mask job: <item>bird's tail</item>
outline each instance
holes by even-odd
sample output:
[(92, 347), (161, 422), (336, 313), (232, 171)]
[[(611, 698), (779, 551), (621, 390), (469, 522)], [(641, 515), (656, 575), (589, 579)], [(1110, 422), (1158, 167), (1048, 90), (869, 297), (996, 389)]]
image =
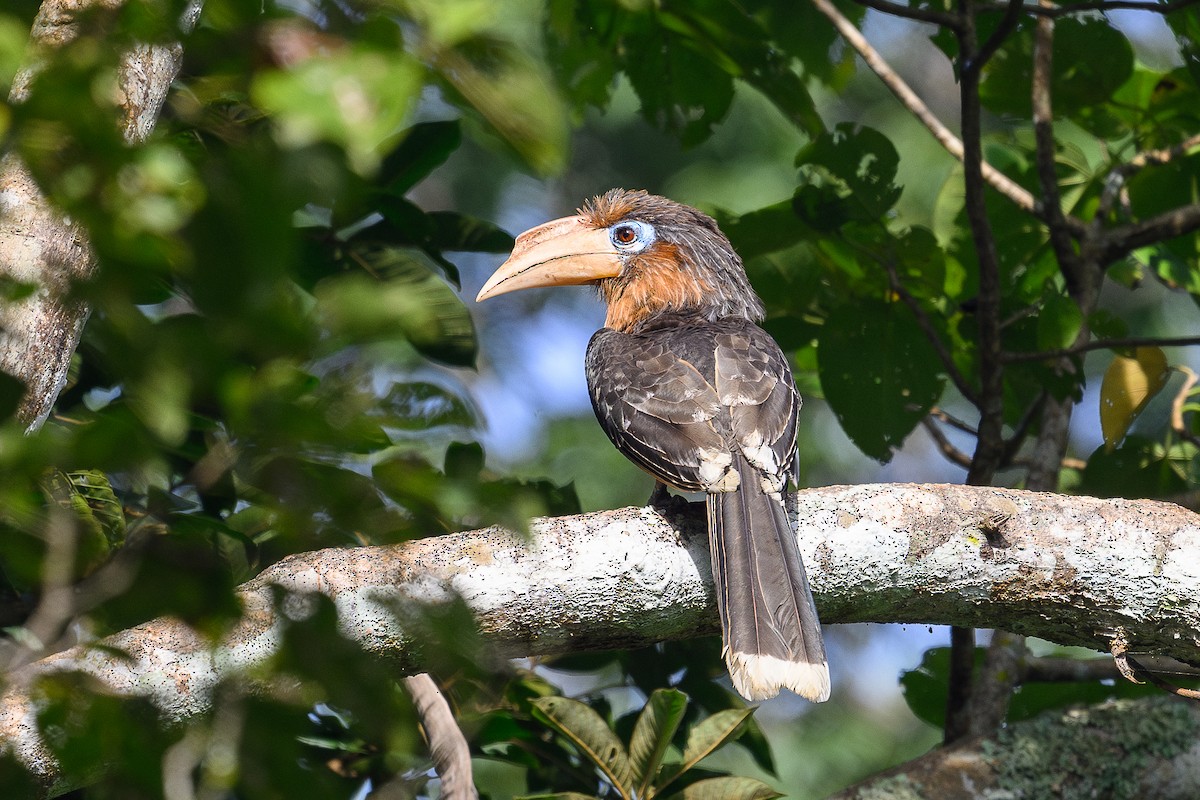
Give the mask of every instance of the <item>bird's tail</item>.
[(784, 687), (814, 702), (826, 701), (830, 693), (830, 682), (820, 625), (798, 547), (780, 495), (766, 491), (752, 466), (743, 459), (734, 465), (745, 479), (736, 491), (708, 494), (707, 504), (713, 573), (723, 634), (723, 651), (735, 689), (748, 700), (768, 699)]

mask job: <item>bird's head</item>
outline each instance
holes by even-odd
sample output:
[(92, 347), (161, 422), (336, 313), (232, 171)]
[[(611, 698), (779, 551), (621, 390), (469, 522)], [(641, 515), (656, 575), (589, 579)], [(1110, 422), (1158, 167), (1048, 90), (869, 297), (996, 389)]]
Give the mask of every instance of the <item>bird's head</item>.
[(625, 331), (660, 312), (695, 313), (710, 319), (737, 315), (758, 322), (764, 309), (749, 284), (741, 260), (711, 217), (683, 204), (641, 191), (614, 189), (585, 203), (576, 215), (548, 222), (519, 235), (509, 259), (489, 278), (477, 296), (478, 301), (519, 289), (563, 285), (596, 284), (609, 307), (605, 326)]

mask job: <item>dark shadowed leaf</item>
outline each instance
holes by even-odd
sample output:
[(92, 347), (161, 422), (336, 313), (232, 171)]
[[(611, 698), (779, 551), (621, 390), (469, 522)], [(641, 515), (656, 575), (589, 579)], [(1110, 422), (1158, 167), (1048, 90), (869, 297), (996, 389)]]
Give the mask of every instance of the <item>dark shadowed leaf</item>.
[(846, 433), (863, 452), (885, 463), (941, 396), (944, 386), (942, 367), (931, 345), (909, 311), (897, 303), (860, 303), (841, 305), (832, 311), (820, 335), (818, 349), (818, 368), (824, 394)]

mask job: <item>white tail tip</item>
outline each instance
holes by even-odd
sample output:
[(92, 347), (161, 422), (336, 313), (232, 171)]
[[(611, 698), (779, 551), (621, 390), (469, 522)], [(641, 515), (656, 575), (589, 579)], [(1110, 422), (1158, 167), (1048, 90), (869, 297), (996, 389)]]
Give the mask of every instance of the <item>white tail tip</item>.
[(812, 702), (822, 702), (828, 700), (831, 690), (828, 663), (815, 664), (803, 662), (792, 662), (766, 655), (731, 652), (727, 654), (727, 662), (734, 689), (747, 700), (754, 701), (775, 697), (781, 689), (786, 688)]

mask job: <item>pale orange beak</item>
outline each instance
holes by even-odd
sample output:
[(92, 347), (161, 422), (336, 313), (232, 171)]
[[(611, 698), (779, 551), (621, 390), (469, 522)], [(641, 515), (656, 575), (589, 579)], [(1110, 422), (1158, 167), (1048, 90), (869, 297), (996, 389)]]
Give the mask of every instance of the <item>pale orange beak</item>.
[(608, 229), (592, 227), (582, 216), (572, 216), (548, 222), (518, 235), (511, 255), (487, 281), (477, 296), (477, 302), (505, 293), (526, 288), (584, 284), (618, 275), (623, 267), (619, 255), (610, 240)]

